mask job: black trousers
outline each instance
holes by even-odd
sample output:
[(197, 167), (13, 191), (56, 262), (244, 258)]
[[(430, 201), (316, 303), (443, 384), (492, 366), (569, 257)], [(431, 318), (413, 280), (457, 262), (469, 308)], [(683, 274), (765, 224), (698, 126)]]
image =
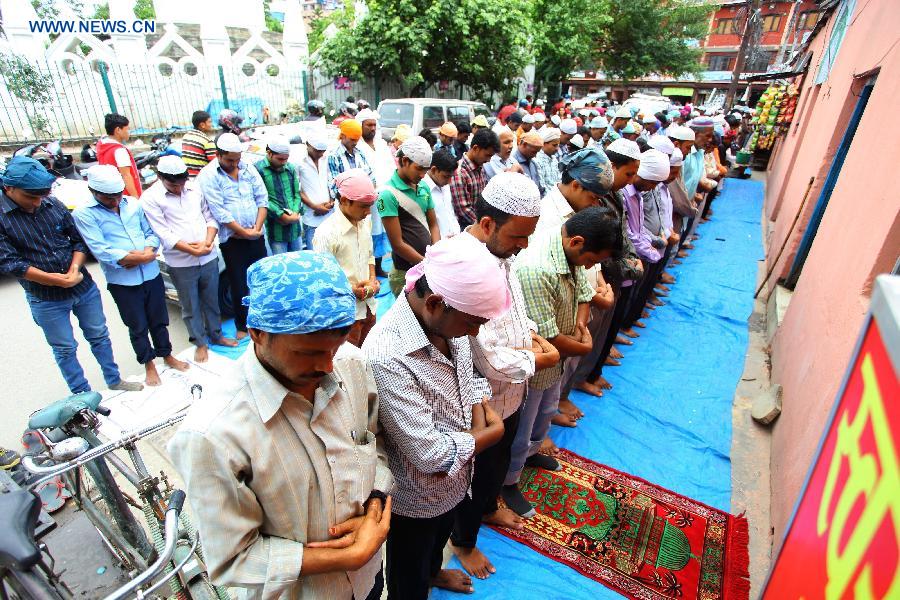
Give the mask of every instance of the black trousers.
[(663, 258), (655, 263), (651, 263), (641, 260), (644, 267), (644, 275), (636, 290), (632, 294), (630, 305), (628, 308), (624, 324), (626, 328), (631, 327), (635, 321), (639, 319), (650, 294), (657, 283), (665, 265)]
[(139, 364), (147, 364), (155, 358), (169, 356), (173, 350), (167, 329), (169, 321), (165, 297), (165, 291), (162, 275), (158, 276), (137, 286), (120, 285), (108, 283), (107, 288), (114, 300), (123, 323), (128, 327), (130, 340)]
[(630, 305), (630, 301), (633, 291), (639, 286), (640, 280), (627, 287), (621, 287), (615, 290), (615, 304), (613, 310), (613, 314), (609, 329), (606, 336), (602, 350), (594, 370), (598, 377), (602, 374), (602, 370), (605, 362), (609, 355), (612, 347), (623, 326), (627, 310)]
[(247, 271), (250, 266), (267, 255), (265, 240), (261, 237), (254, 240), (231, 237), (219, 246), (226, 266), (225, 273), (229, 281), (236, 328), (240, 331), (246, 332), (247, 307), (243, 306), (242, 299), (248, 294), (247, 277)]
[(718, 188), (717, 188), (707, 193), (706, 202), (703, 210), (701, 214), (701, 218), (706, 218), (710, 209), (713, 200), (717, 197), (718, 193)]
[(427, 600), (431, 579), (440, 572), (443, 556), (443, 550), (450, 536), (454, 523), (455, 508), (446, 513), (430, 518), (414, 518), (391, 514), (391, 525), (386, 544), (386, 567), (388, 596), (388, 600)]
[(456, 508), (454, 525), (451, 537), (454, 546), (465, 548), (475, 548), (479, 530), (483, 516), (495, 512), (498, 508), (497, 499), (509, 467), (511, 447), (515, 437), (520, 415), (520, 409), (504, 420), (504, 434), (499, 442), (476, 456), (474, 464), (474, 473), (471, 486), (472, 498), (466, 496)]
[(365, 600), (380, 600), (384, 587), (384, 580), (383, 571), (379, 570), (376, 577), (372, 590), (370, 592), (367, 596)]

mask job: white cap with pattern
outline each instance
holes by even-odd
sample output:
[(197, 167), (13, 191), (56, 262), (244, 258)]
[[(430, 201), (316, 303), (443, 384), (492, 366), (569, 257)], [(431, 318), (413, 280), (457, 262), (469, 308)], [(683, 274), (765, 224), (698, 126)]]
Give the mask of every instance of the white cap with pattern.
[(540, 192), (536, 184), (527, 176), (519, 173), (507, 172), (501, 172), (492, 177), (482, 192), (482, 196), (487, 203), (509, 215), (528, 217), (540, 217), (541, 200)]

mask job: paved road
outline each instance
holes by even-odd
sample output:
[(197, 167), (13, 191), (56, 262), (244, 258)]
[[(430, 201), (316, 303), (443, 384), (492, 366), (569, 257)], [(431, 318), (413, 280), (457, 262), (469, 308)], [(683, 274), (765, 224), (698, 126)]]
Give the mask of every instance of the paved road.
[[(6, 396), (3, 401), (4, 413), (0, 423), (0, 446), (20, 449), (19, 438), (30, 414), (48, 403), (70, 394), (39, 327), (33, 322), (21, 286), (14, 278), (0, 278), (0, 312), (4, 317), (3, 339), (0, 343), (0, 380), (4, 385)], [(143, 367), (136, 362), (130, 343), (127, 329), (121, 321), (111, 296), (105, 289), (106, 283), (98, 264), (92, 261), (87, 267), (101, 291), (115, 356), (123, 377), (143, 375)], [(88, 379), (96, 389), (103, 389), (105, 385), (98, 365), (91, 354), (89, 346), (76, 326), (76, 338), (79, 344), (78, 357)], [(179, 308), (169, 304), (170, 336), (176, 352), (189, 346), (187, 331), (183, 325)]]

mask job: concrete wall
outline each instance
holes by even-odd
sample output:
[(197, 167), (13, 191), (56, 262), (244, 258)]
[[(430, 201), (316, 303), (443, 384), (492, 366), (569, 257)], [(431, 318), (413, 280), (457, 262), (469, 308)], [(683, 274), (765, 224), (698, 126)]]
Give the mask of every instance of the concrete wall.
[[(871, 72), (879, 75), (789, 306), (772, 344), (772, 378), (783, 386), (783, 413), (774, 428), (772, 455), (772, 514), (776, 540), (780, 541), (823, 429), (868, 307), (874, 276), (891, 270), (900, 252), (900, 195), (894, 178), (900, 167), (900, 148), (896, 111), (900, 90), (900, 51), (895, 38), (900, 25), (900, 13), (895, 0), (874, 0), (858, 2), (829, 79), (817, 87), (812, 83), (833, 22), (820, 31), (812, 46), (814, 53), (792, 129), (774, 150), (767, 187), (766, 215), (774, 221), (767, 244), (769, 267), (775, 267), (770, 283), (786, 275), (860, 91)], [(777, 253), (786, 242), (785, 254), (773, 265)], [(801, 213), (796, 227), (790, 232), (796, 213)], [(808, 200), (800, 211), (808, 188)]]

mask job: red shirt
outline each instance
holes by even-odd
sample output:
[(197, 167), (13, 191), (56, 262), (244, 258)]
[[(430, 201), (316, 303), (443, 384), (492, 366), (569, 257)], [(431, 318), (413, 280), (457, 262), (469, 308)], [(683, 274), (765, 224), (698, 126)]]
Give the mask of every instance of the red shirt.
[(115, 158), (115, 153), (118, 148), (125, 148), (128, 154), (130, 161), (130, 171), (136, 192), (138, 198), (142, 192), (140, 174), (132, 154), (124, 145), (110, 138), (101, 138), (96, 145), (96, 151), (98, 163), (105, 165), (111, 165), (119, 168)]

